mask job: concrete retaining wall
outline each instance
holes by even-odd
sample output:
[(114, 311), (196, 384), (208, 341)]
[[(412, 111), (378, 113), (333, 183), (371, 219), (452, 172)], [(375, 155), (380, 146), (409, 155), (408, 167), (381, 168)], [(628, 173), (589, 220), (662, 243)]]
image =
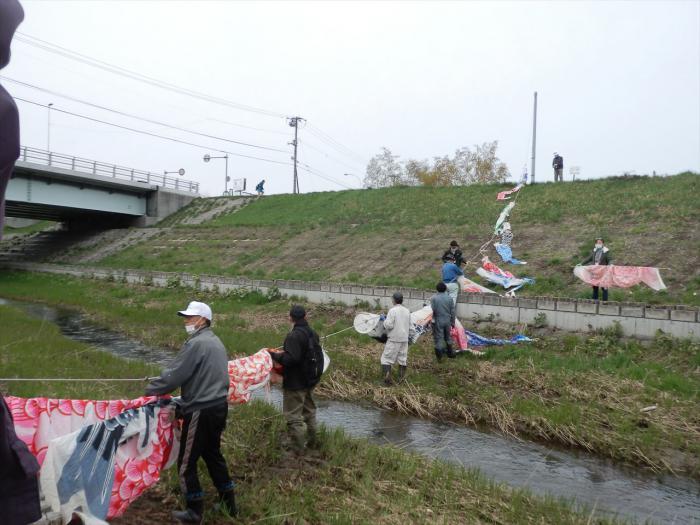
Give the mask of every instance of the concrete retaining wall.
[[(531, 324), (544, 321), (547, 326), (569, 331), (588, 332), (610, 327), (619, 322), (625, 335), (641, 338), (653, 338), (658, 330), (678, 338), (700, 339), (700, 321), (698, 308), (686, 306), (662, 306), (634, 303), (598, 302), (582, 299), (542, 297), (511, 298), (480, 294), (461, 294), (457, 304), (457, 315), (461, 318), (471, 319), (475, 317), (514, 324)], [(397, 290), (403, 292), (405, 305), (411, 310), (419, 308), (429, 301), (434, 292), (415, 289), (348, 284), (278, 280), (258, 280), (208, 275), (196, 275), (183, 273), (84, 267), (25, 263), (7, 263), (4, 267), (31, 271), (67, 274), (79, 277), (120, 280), (132, 283), (152, 282), (155, 286), (166, 286), (176, 280), (185, 286), (225, 292), (241, 288), (254, 289), (264, 293), (275, 287), (284, 295), (297, 297), (313, 303), (335, 302), (350, 305), (366, 303), (375, 308), (388, 309), (391, 305), (391, 295)]]

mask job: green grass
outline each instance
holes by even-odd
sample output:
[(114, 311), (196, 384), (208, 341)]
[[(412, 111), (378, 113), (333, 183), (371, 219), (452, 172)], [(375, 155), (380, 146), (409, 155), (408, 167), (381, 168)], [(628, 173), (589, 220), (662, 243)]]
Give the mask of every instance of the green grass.
[[(321, 386), (318, 394), (337, 399), (367, 402), (421, 416), (489, 426), (500, 431), (576, 447), (660, 471), (672, 471), (700, 478), (700, 352), (700, 344), (661, 336), (648, 343), (624, 340), (615, 329), (586, 337), (573, 334), (549, 333), (544, 329), (532, 334), (540, 338), (536, 343), (490, 349), (484, 358), (463, 357), (436, 365), (428, 336), (410, 348), (408, 385), (387, 389), (378, 387), (378, 361), (382, 346), (350, 330), (325, 342), (334, 364), (327, 380)], [(210, 292), (125, 285), (51, 275), (11, 272), (0, 274), (0, 297), (39, 301), (72, 307), (88, 313), (98, 323), (150, 344), (175, 349), (182, 343), (182, 324), (174, 314), (191, 300), (203, 300), (213, 306), (216, 331), (232, 354), (243, 355), (280, 344), (288, 328), (287, 314), (291, 299), (271, 299), (256, 293), (224, 297)], [(310, 322), (322, 336), (350, 326), (355, 310), (340, 306), (308, 305)], [(478, 332), (490, 336), (511, 336), (513, 328), (493, 328), (465, 323)], [(642, 414), (641, 408), (657, 404), (657, 411)]]
[(37, 221), (37, 222), (28, 226), (21, 227), (17, 228), (4, 225), (3, 232), (4, 235), (13, 234), (28, 234), (42, 231), (50, 227), (55, 225), (56, 223), (52, 221)]
[[(160, 236), (106, 258), (100, 264), (111, 267), (151, 269), (248, 277), (330, 281), (431, 288), (439, 277), (439, 257), (451, 239), (459, 240), (466, 257), (479, 263), (478, 248), (492, 236), (494, 223), (506, 203), (495, 200), (496, 193), (508, 185), (478, 185), (456, 188), (395, 188), (271, 196), (255, 201), (235, 213), (224, 214), (197, 226), (180, 226), (173, 219), (171, 228)], [(539, 184), (522, 189), (510, 220), (515, 234), (514, 255), (530, 263), (522, 267), (506, 267), (519, 276), (534, 277), (537, 283), (524, 287), (520, 295), (550, 295), (566, 297), (590, 297), (590, 288), (572, 275), (572, 267), (586, 256), (598, 234), (605, 236), (616, 264), (659, 267), (669, 290), (657, 293), (642, 285), (627, 290), (611, 290), (611, 300), (666, 304), (700, 305), (700, 279), (694, 273), (700, 262), (700, 233), (692, 225), (700, 221), (700, 211), (695, 197), (700, 191), (699, 174), (685, 173), (670, 177), (615, 178), (559, 184)], [(205, 198), (178, 212), (178, 218), (194, 215), (208, 206)], [(467, 275), (480, 283), (473, 264), (467, 267)], [(489, 245), (491, 260), (501, 260)]]
[[(270, 406), (260, 402), (232, 408), (223, 441), (224, 454), (234, 475), (239, 479), (237, 491), (242, 521), (250, 523), (262, 520), (273, 523), (391, 523), (416, 522), (475, 523), (480, 522), (590, 524), (588, 514), (573, 512), (571, 503), (551, 498), (537, 497), (524, 490), (515, 490), (487, 481), (476, 472), (438, 461), (431, 461), (392, 447), (379, 447), (348, 437), (342, 431), (322, 429), (320, 437), (322, 445), (319, 454), (299, 459), (283, 456), (279, 441), (285, 425), (280, 413)], [(15, 377), (139, 377), (153, 372), (152, 368), (137, 362), (122, 360), (63, 337), (54, 326), (29, 317), (18, 309), (0, 305), (0, 359), (4, 376)], [(136, 397), (141, 394), (143, 384), (96, 382), (87, 383), (49, 382), (7, 383), (0, 385), (6, 393), (25, 397), (44, 396), (67, 398), (107, 399)], [(162, 480), (130, 507), (125, 516), (113, 523), (167, 523), (170, 511), (178, 506), (178, 492), (175, 468), (163, 472)], [(214, 513), (212, 509), (214, 490), (202, 467), (200, 473), (209, 497), (208, 523), (228, 523), (235, 522)], [(597, 518), (594, 523), (608, 523)]]

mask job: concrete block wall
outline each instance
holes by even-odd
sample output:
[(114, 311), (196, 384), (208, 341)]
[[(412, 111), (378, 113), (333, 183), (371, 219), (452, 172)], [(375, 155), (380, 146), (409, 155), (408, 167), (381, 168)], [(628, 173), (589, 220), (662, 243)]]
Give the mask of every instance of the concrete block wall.
[[(700, 320), (698, 308), (683, 305), (673, 306), (662, 306), (633, 303), (600, 302), (584, 299), (545, 297), (512, 298), (489, 294), (460, 294), (457, 304), (457, 316), (464, 319), (478, 318), (515, 324), (532, 324), (543, 319), (547, 326), (575, 332), (589, 332), (610, 327), (618, 322), (625, 335), (641, 338), (653, 338), (659, 330), (678, 338), (700, 339)], [(139, 283), (150, 282), (157, 286), (165, 286), (174, 279), (189, 287), (199, 286), (207, 290), (217, 289), (222, 292), (242, 288), (254, 289), (264, 293), (275, 287), (285, 296), (296, 296), (313, 303), (328, 303), (332, 301), (346, 305), (369, 304), (371, 308), (388, 309), (391, 305), (391, 296), (397, 288), (323, 282), (311, 282), (280, 280), (259, 280), (209, 275), (195, 275), (184, 273), (132, 270), (115, 270), (104, 268), (25, 263), (7, 263), (4, 267), (27, 270)], [(398, 288), (404, 294), (404, 304), (411, 310), (418, 309), (430, 300), (434, 292), (407, 288)]]

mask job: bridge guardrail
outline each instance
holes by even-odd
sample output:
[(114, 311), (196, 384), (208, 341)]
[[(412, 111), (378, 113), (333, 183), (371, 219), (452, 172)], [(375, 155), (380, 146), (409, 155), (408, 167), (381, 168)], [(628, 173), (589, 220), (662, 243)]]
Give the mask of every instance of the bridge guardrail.
[(199, 183), (174, 177), (169, 177), (165, 175), (101, 162), (39, 149), (30, 147), (22, 146), (19, 160), (29, 162), (86, 173), (143, 183), (194, 193), (199, 193)]

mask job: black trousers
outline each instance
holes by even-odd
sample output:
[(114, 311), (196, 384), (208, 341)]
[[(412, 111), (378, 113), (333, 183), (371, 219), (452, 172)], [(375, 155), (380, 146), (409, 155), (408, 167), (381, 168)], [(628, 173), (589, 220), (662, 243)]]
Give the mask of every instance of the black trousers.
[(178, 461), (178, 468), (181, 490), (187, 501), (196, 501), (201, 500), (205, 497), (197, 473), (197, 462), (200, 457), (204, 460), (213, 483), (219, 492), (225, 492), (233, 489), (234, 485), (229, 474), (227, 464), (220, 450), (221, 435), (226, 425), (228, 406), (225, 400), (219, 405), (183, 415), (183, 423)]
[(435, 353), (440, 356), (446, 353), (451, 356), (453, 355), (452, 340), (450, 332), (451, 328), (451, 324), (449, 323), (433, 323), (432, 328), (434, 341)]
[[(597, 300), (598, 300), (599, 296), (599, 287), (593, 285), (592, 290), (593, 288), (592, 299)], [(608, 301), (608, 288), (602, 288), (602, 300), (604, 301)]]

